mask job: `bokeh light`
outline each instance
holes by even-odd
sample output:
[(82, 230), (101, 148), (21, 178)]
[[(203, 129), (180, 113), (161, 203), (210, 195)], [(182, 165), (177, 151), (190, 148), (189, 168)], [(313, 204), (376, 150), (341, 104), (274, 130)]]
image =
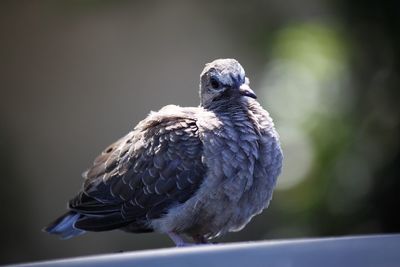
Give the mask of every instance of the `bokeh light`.
[(278, 184), (278, 189), (289, 189), (308, 177), (311, 169), (316, 163), (317, 151), (313, 142), (311, 132), (317, 132), (319, 128), (332, 118), (338, 117), (345, 112), (347, 106), (351, 104), (351, 88), (347, 87), (348, 75), (346, 41), (336, 28), (327, 24), (315, 23), (296, 24), (285, 27), (278, 31), (273, 39), (271, 57), (267, 64), (261, 86), (263, 100), (274, 116), (279, 129), (285, 157), (283, 172)]

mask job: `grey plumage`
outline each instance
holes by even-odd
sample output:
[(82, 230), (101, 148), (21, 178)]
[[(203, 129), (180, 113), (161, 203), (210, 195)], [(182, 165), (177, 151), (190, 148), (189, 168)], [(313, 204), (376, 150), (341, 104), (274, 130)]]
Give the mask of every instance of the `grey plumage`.
[(154, 231), (169, 234), (177, 245), (183, 245), (182, 234), (190, 235), (196, 242), (202, 242), (228, 232), (241, 230), (254, 215), (261, 213), (268, 205), (282, 164), (282, 155), (278, 137), (271, 118), (255, 99), (255, 94), (250, 88), (242, 66), (235, 59), (220, 59), (207, 64), (200, 76), (200, 106), (191, 108), (169, 105), (157, 112), (153, 112), (136, 126), (134, 130), (107, 148), (96, 158), (92, 167), (83, 175), (85, 179), (82, 191), (69, 202), (69, 211), (47, 227), (46, 231), (68, 238), (86, 231), (100, 231), (120, 229), (130, 232), (149, 232)]

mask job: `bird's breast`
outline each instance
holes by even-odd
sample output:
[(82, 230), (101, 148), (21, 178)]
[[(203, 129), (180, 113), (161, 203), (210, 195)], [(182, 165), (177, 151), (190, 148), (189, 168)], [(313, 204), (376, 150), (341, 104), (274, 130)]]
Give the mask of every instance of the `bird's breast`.
[[(255, 113), (235, 114), (219, 114), (218, 118), (214, 118), (213, 129), (205, 129), (201, 132), (203, 144), (203, 159), (208, 171), (198, 195), (198, 202), (202, 207), (204, 219), (212, 221), (216, 229), (221, 228), (218, 233), (239, 230), (255, 215), (261, 212), (267, 205), (272, 196), (272, 191), (275, 185), (276, 178), (280, 171), (281, 154), (278, 140), (273, 126), (257, 120)], [(267, 127), (262, 128), (263, 124)]]

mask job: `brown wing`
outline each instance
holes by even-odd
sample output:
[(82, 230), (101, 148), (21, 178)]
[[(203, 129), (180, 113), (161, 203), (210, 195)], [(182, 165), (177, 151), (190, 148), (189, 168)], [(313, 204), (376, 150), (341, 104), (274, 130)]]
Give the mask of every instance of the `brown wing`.
[(205, 172), (205, 167), (201, 161), (202, 147), (195, 120), (186, 118), (164, 118), (141, 122), (136, 129), (110, 146), (100, 155), (96, 159), (93, 166), (84, 175), (86, 179), (83, 190), (70, 202), (70, 209), (81, 214), (81, 218), (75, 223), (75, 227), (84, 230), (99, 231), (108, 230), (130, 225), (129, 229), (136, 232), (151, 231), (147, 225), (148, 221), (160, 217), (167, 212), (170, 206), (185, 202), (195, 193), (203, 179)]

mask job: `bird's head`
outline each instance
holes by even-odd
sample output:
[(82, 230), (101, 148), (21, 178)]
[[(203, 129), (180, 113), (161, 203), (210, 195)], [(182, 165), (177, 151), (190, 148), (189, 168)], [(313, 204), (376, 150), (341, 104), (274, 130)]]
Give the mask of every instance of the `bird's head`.
[(245, 97), (256, 98), (256, 96), (249, 86), (249, 80), (245, 75), (245, 71), (238, 61), (234, 59), (217, 59), (210, 63), (206, 64), (206, 65), (200, 76), (200, 90), (201, 106), (208, 107), (214, 103), (218, 102), (231, 101)]

